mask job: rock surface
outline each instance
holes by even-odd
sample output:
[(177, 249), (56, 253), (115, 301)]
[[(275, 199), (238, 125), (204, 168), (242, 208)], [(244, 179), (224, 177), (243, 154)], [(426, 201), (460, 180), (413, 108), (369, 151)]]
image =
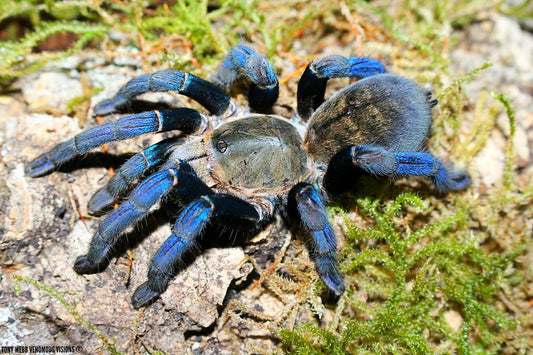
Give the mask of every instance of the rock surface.
[[(188, 331), (200, 331), (211, 326), (217, 319), (230, 284), (245, 278), (252, 269), (240, 247), (212, 248), (203, 253), (173, 280), (169, 288), (157, 303), (145, 311), (141, 321), (137, 324), (139, 313), (131, 307), (130, 298), (135, 288), (145, 281), (150, 258), (171, 232), (169, 226), (155, 216), (142, 223), (137, 234), (146, 235), (141, 244), (132, 251), (134, 259), (129, 280), (128, 258), (124, 255), (113, 261), (106, 271), (95, 275), (78, 276), (71, 267), (78, 256), (85, 254), (98, 220), (88, 216), (86, 206), (92, 194), (109, 179), (105, 154), (96, 155), (93, 168), (75, 170), (34, 179), (25, 176), (24, 164), (55, 145), (81, 131), (77, 120), (65, 115), (68, 101), (82, 94), (76, 73), (66, 74), (52, 67), (21, 79), (17, 84), (21, 89), (22, 97), (0, 96), (0, 125), (3, 129), (1, 178), (4, 182), (1, 220), (2, 235), (1, 247), (10, 258), (2, 262), (11, 266), (19, 275), (36, 279), (67, 293), (67, 299), (86, 320), (105, 325), (101, 329), (103, 333), (112, 334), (117, 340), (116, 347), (120, 352), (127, 347), (137, 329), (157, 327), (158, 332), (146, 336), (167, 352), (185, 351), (184, 333)], [(0, 317), (8, 319), (10, 326), (1, 332), (2, 345), (55, 344), (82, 344), (87, 353), (99, 344), (99, 339), (93, 338), (87, 343), (85, 330), (73, 327), (70, 339), (54, 339), (48, 327), (28, 324), (27, 318), (42, 315), (53, 322), (55, 327), (74, 326), (75, 320), (64, 307), (44, 292), (23, 283), (18, 297), (13, 294), (14, 283), (11, 274), (2, 272), (2, 299), (8, 300), (0, 310)], [(104, 90), (108, 95), (136, 73), (117, 74), (114, 67), (104, 70), (96, 70), (88, 73), (96, 85), (109, 82), (111, 88)], [(120, 143), (109, 149), (114, 152), (135, 152), (155, 139), (145, 137), (132, 142)], [(97, 124), (91, 120), (85, 127)], [(155, 221), (155, 226), (146, 226)]]

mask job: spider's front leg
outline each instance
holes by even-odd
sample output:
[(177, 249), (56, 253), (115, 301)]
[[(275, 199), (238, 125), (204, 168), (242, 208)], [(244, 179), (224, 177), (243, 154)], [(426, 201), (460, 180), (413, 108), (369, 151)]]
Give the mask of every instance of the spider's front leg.
[(231, 195), (219, 194), (212, 192), (193, 201), (183, 210), (172, 229), (172, 234), (162, 245), (155, 254), (152, 259), (148, 274), (148, 281), (139, 286), (132, 297), (133, 308), (139, 308), (153, 302), (167, 287), (169, 282), (175, 274), (176, 270), (183, 258), (194, 246), (201, 237), (205, 226), (212, 221), (218, 222), (222, 225), (245, 230), (255, 229), (265, 217), (264, 213), (258, 213), (258, 209), (252, 204)]
[(229, 88), (235, 84), (238, 79), (243, 78), (249, 82), (249, 90), (248, 94), (249, 106), (253, 111), (261, 113), (268, 113), (277, 99), (279, 94), (279, 84), (275, 73), (267, 59), (246, 46), (234, 46), (228, 53), (225, 60), (213, 78), (214, 82), (225, 88)]
[(306, 68), (299, 81), (297, 93), (297, 110), (299, 117), (307, 121), (311, 115), (323, 102), (327, 83), (329, 79), (346, 77), (359, 79), (386, 72), (384, 65), (377, 60), (363, 57), (346, 57), (335, 55), (331, 55), (311, 62)]
[(172, 190), (184, 190), (198, 197), (212, 193), (212, 190), (199, 180), (190, 166), (185, 162), (180, 162), (175, 166), (165, 166), (159, 171), (151, 175), (139, 184), (132, 192), (127, 200), (100, 220), (97, 230), (92, 239), (88, 253), (78, 258), (74, 266), (75, 271), (79, 274), (97, 273), (104, 269), (107, 265), (115, 247), (120, 241), (121, 234), (128, 228), (140, 220), (165, 196)]
[(342, 171), (342, 164), (348, 164), (354, 167), (358, 168), (371, 175), (388, 177), (392, 178), (402, 176), (424, 176), (430, 178), (439, 192), (444, 193), (451, 191), (460, 191), (466, 189), (471, 183), (471, 179), (467, 172), (457, 170), (450, 164), (445, 164), (427, 153), (419, 152), (392, 152), (384, 148), (369, 146), (354, 146), (343, 150), (336, 155), (330, 163), (325, 177), (326, 183), (329, 178), (332, 178), (331, 173), (335, 171)]
[(114, 113), (118, 113), (126, 111), (135, 97), (145, 93), (156, 92), (175, 91), (193, 99), (202, 105), (214, 115), (223, 115), (231, 106), (230, 97), (215, 85), (192, 74), (174, 70), (164, 70), (149, 74), (140, 76), (131, 80), (121, 87), (113, 98), (104, 100), (98, 103), (94, 108), (94, 116), (102, 116)]
[(122, 117), (116, 121), (91, 128), (77, 135), (73, 138), (57, 145), (49, 151), (38, 157), (28, 164), (26, 168), (26, 175), (33, 177), (38, 177), (47, 175), (58, 169), (60, 165), (85, 154), (94, 148), (110, 142), (129, 139), (148, 133), (156, 133), (174, 130), (179, 130), (187, 134), (195, 132), (203, 125), (205, 118), (197, 111), (187, 108), (178, 108), (167, 110), (146, 112)]
[(293, 188), (289, 195), (289, 199), (294, 202), (301, 222), (302, 223), (310, 238), (311, 255), (316, 265), (317, 272), (328, 288), (338, 296), (342, 294), (345, 288), (343, 280), (338, 269), (336, 243), (336, 238), (332, 227), (327, 218), (327, 211), (321, 199), (317, 190), (310, 184), (300, 183)]

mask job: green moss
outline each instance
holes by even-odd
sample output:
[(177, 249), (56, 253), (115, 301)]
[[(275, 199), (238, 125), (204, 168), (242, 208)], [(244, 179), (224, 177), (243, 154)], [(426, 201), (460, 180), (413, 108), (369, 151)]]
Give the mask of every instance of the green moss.
[(507, 139), (505, 158), (504, 185), (509, 189), (513, 187), (513, 171), (514, 169), (513, 164), (514, 152), (513, 139), (515, 135), (516, 130), (516, 126), (515, 111), (511, 108), (511, 104), (509, 98), (504, 94), (500, 94), (492, 93), (492, 96), (498, 100), (504, 105), (505, 111), (509, 120), (509, 131), (507, 134)]
[[(75, 21), (66, 22), (58, 21), (59, 22), (44, 23), (38, 26), (35, 31), (28, 34), (18, 41), (8, 41), (0, 43), (2, 50), (0, 58), (0, 84), (36, 70), (50, 61), (59, 59), (67, 56), (71, 54), (76, 50), (80, 50), (87, 42), (95, 38), (101, 38), (107, 33), (107, 27), (100, 25), (93, 25)], [(59, 53), (46, 53), (40, 56), (34, 61), (27, 60), (27, 56), (31, 53), (32, 48), (36, 47), (40, 41), (41, 42), (53, 35), (61, 33), (70, 33), (78, 36), (73, 48)]]
[[(354, 198), (359, 218), (351, 220), (337, 208), (334, 213), (343, 215), (347, 230), (345, 243), (341, 250), (347, 290), (335, 308), (336, 320), (328, 324), (310, 323), (279, 331), (286, 353), (336, 354), (393, 353), (497, 353), (513, 347), (525, 349), (529, 335), (517, 331), (517, 323), (530, 330), (531, 323), (509, 311), (500, 301), (502, 290), (510, 294), (513, 287), (527, 282), (519, 260), (531, 247), (526, 220), (532, 217), (532, 188), (517, 190), (515, 182), (517, 172), (512, 141), (516, 125), (511, 101), (504, 95), (492, 94), (502, 104), (510, 122), (509, 132), (504, 132), (506, 139), (504, 180), (501, 185), (481, 196), (472, 189), (461, 195), (450, 195), (444, 200), (434, 197), (421, 198), (408, 191), (392, 198), (385, 192), (377, 198)], [(414, 65), (402, 65), (402, 69), (417, 70), (415, 76), (432, 82), (439, 101), (438, 111), (434, 124), (432, 141), (435, 149), (446, 148), (454, 159), (467, 163), (484, 147), (501, 110), (483, 91), (478, 98), (467, 97), (462, 87), (491, 65), (487, 62), (468, 73), (455, 77), (449, 74), (447, 54), (442, 49), (452, 28), (465, 25), (473, 19), (476, 12), (491, 5), (484, 2), (468, 1), (427, 4), (404, 0), (392, 13), (382, 8), (372, 8), (383, 20), (386, 28), (401, 47), (417, 53)], [(468, 110), (467, 101), (475, 103), (474, 119), (465, 136), (464, 116)]]
[[(342, 249), (342, 264), (348, 291), (343, 297), (345, 302), (344, 315), (335, 326), (324, 329), (318, 325), (306, 324), (292, 330), (284, 329), (280, 332), (286, 351), (290, 353), (307, 353), (311, 347), (312, 353), (327, 354), (347, 354), (371, 352), (399, 353), (418, 353), (451, 352), (471, 353), (484, 350), (494, 352), (500, 349), (501, 344), (494, 340), (504, 331), (511, 331), (515, 326), (510, 316), (493, 305), (490, 301), (507, 281), (506, 271), (526, 246), (522, 243), (505, 252), (495, 253), (486, 250), (480, 245), (484, 235), (471, 232), (468, 227), (469, 214), (465, 209), (441, 210), (441, 215), (418, 227), (407, 219), (413, 206), (421, 210), (429, 203), (412, 193), (402, 193), (392, 201), (384, 202), (367, 198), (357, 200), (360, 215), (369, 223), (364, 229), (349, 223), (346, 243)], [(462, 325), (459, 329), (452, 329), (445, 317), (455, 313)]]
[[(0, 24), (12, 21), (28, 24), (21, 37), (11, 36), (10, 40), (0, 41), (0, 85), (5, 87), (20, 76), (36, 70), (49, 62), (81, 51), (91, 40), (98, 39), (100, 43), (107, 43), (108, 50), (113, 50), (110, 32), (120, 32), (123, 37), (120, 44), (130, 44), (139, 48), (147, 66), (152, 65), (146, 55), (155, 51), (160, 52), (163, 59), (172, 67), (198, 73), (204, 73), (199, 68), (217, 63), (231, 46), (243, 41), (250, 41), (259, 46), (270, 57), (276, 53), (279, 44), (298, 28), (320, 14), (318, 9), (295, 19), (288, 24), (285, 17), (277, 26), (272, 27), (264, 14), (260, 12), (261, 2), (256, 0), (223, 0), (214, 5), (207, 1), (177, 0), (168, 4), (153, 6), (148, 2), (142, 1), (102, 3), (94, 1), (77, 1), (73, 3), (58, 1), (48, 1), (43, 4), (39, 1), (25, 0), (4, 2), (0, 7)], [(54, 51), (43, 50), (41, 44), (59, 33), (68, 33), (75, 36), (74, 44), (64, 44)], [(166, 37), (175, 42), (180, 40), (179, 46), (186, 49), (178, 55), (169, 50), (168, 43), (158, 41)]]

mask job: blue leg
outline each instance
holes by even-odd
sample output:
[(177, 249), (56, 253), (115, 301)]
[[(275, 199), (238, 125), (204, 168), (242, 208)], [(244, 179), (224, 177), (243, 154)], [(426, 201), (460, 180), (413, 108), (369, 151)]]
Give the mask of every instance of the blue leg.
[(50, 174), (54, 171), (62, 164), (74, 158), (85, 154), (92, 149), (112, 141), (123, 140), (139, 136), (146, 133), (163, 132), (171, 130), (180, 130), (185, 133), (191, 133), (197, 130), (201, 126), (203, 118), (201, 114), (193, 109), (185, 108), (179, 108), (168, 110), (146, 112), (123, 117), (114, 122), (97, 126), (87, 130), (77, 135), (73, 138), (57, 145), (48, 152), (43, 154), (28, 164), (26, 168), (26, 175), (33, 177), (38, 177)]
[(177, 139), (171, 138), (157, 143), (128, 159), (115, 173), (106, 186), (100, 189), (93, 195), (88, 204), (88, 211), (90, 215), (97, 215), (111, 207), (117, 201), (127, 193), (133, 184), (145, 174), (148, 170), (161, 163), (168, 152), (169, 148), (180, 143)]
[(174, 189), (186, 189), (190, 183), (195, 185), (191, 192), (202, 195), (212, 193), (212, 190), (197, 178), (188, 164), (181, 161), (177, 167), (162, 170), (150, 176), (138, 185), (132, 192), (128, 199), (116, 209), (112, 211), (101, 220), (93, 237), (87, 254), (78, 258), (74, 267), (75, 271), (80, 274), (96, 273), (106, 267), (115, 246), (119, 243), (121, 234), (129, 227), (133, 225), (146, 216), (150, 209), (160, 202), (162, 198)]
[(161, 246), (152, 259), (148, 275), (148, 280), (137, 289), (132, 297), (133, 308), (139, 308), (153, 302), (161, 293), (165, 291), (169, 282), (174, 275), (183, 258), (194, 246), (208, 223), (212, 221), (218, 221), (225, 225), (229, 224), (243, 228), (252, 228), (260, 222), (261, 218), (254, 206), (234, 196), (213, 194), (209, 196), (205, 196), (195, 200), (188, 205), (180, 215), (172, 229), (172, 234)]
[(310, 237), (311, 255), (315, 262), (318, 274), (329, 289), (334, 292), (337, 296), (342, 294), (345, 288), (343, 280), (338, 270), (336, 248), (336, 238), (333, 230), (327, 218), (327, 212), (318, 192), (312, 185), (301, 183), (293, 188), (290, 193), (289, 198), (296, 202), (296, 208), (303, 226), (307, 230)]
[(370, 76), (385, 73), (386, 70), (382, 63), (377, 60), (363, 57), (347, 57), (332, 55), (311, 62), (307, 67), (299, 81), (297, 93), (297, 111), (299, 116), (304, 120), (308, 120), (312, 114), (323, 102), (328, 79), (345, 77), (361, 79)]
[(347, 154), (350, 158), (351, 164), (372, 175), (393, 177), (400, 176), (422, 176), (429, 177), (433, 182), (437, 190), (441, 193), (464, 190), (471, 184), (470, 176), (465, 172), (456, 170), (450, 165), (444, 164), (428, 153), (418, 152), (394, 153), (382, 148), (366, 146), (354, 146), (343, 151), (338, 154)]
[(266, 58), (259, 55), (251, 49), (245, 46), (235, 46), (229, 51), (225, 60), (214, 77), (214, 81), (221, 86), (227, 88), (231, 87), (238, 79), (243, 78), (249, 82), (249, 88), (248, 97), (250, 108), (256, 112), (266, 113), (271, 111), (273, 105), (277, 99), (279, 94), (279, 86), (277, 78), (270, 64)]
[(140, 76), (131, 80), (122, 87), (113, 98), (104, 100), (97, 104), (94, 109), (94, 116), (102, 116), (126, 110), (134, 97), (144, 93), (155, 92), (174, 91), (191, 98), (198, 102), (214, 115), (222, 115), (230, 106), (230, 98), (219, 88), (215, 85), (207, 81), (188, 73), (172, 70), (164, 70), (149, 74)]

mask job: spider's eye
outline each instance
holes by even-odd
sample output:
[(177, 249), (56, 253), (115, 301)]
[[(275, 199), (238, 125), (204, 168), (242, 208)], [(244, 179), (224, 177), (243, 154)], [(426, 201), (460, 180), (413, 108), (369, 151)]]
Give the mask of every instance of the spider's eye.
[(216, 144), (216, 148), (220, 153), (224, 153), (226, 151), (227, 147), (227, 143), (223, 140), (219, 140)]

